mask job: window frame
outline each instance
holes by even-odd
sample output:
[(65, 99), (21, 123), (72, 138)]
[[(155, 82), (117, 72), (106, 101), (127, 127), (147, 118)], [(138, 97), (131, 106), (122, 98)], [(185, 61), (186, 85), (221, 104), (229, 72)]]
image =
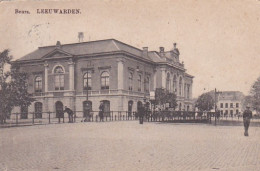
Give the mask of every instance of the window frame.
[[(35, 93), (39, 93), (42, 92), (43, 88), (42, 87), (42, 76), (36, 76), (34, 82), (34, 91)], [(36, 80), (39, 78), (40, 78), (40, 80)]]
[(138, 83), (138, 91), (141, 92), (142, 88), (142, 78), (141, 74), (138, 74), (138, 81), (137, 79)]
[(90, 71), (88, 71), (84, 73), (83, 78), (83, 90), (92, 90), (92, 72)]
[[(64, 90), (65, 84), (65, 77), (64, 79), (65, 75), (65, 71), (63, 67), (59, 65), (55, 67), (54, 70), (54, 86), (55, 90)], [(57, 71), (57, 67), (58, 68), (62, 69), (59, 71)]]
[(131, 72), (130, 71), (128, 77), (129, 85), (128, 90), (131, 91), (133, 91), (133, 73)]
[[(108, 71), (102, 71), (100, 75), (100, 82), (101, 90), (108, 90), (110, 86), (110, 75)], [(107, 75), (102, 75), (106, 73), (107, 73)], [(105, 85), (102, 84), (106, 83), (105, 84)]]

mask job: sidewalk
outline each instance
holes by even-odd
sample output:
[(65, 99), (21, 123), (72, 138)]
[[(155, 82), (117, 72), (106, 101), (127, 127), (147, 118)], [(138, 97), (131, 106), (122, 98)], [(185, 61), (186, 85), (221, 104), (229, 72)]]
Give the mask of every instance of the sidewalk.
[(70, 124), (61, 124), (41, 125), (28, 127), (0, 129), (0, 168), (9, 170), (38, 170), (42, 171), (55, 170), (157, 170), (243, 170), (260, 170), (260, 127), (250, 127), (249, 132), (249, 137), (243, 137), (243, 126), (215, 126), (207, 124), (155, 123), (145, 123), (141, 125), (136, 121), (123, 121), (121, 122), (108, 122), (98, 123), (94, 122)]

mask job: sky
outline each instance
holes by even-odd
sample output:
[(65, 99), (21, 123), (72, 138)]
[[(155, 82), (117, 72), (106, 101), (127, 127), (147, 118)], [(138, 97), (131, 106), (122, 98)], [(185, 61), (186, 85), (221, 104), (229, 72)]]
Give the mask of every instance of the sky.
[[(205, 92), (211, 90), (216, 89), (220, 91), (240, 91), (247, 95), (253, 83), (260, 75), (260, 0), (144, 0), (140, 1), (136, 0), (102, 0), (96, 1), (92, 0), (80, 1), (73, 0), (69, 1), (64, 1), (60, 2), (54, 1), (30, 1), (0, 2), (0, 51), (7, 48), (10, 49), (14, 59), (18, 59), (41, 46), (54, 45), (59, 40), (62, 44), (78, 42), (78, 32), (84, 32), (84, 41), (92, 41), (113, 38), (141, 49), (146, 46), (151, 50), (158, 51), (160, 46), (164, 47), (166, 51), (173, 48), (173, 43), (176, 42), (180, 52), (180, 60), (185, 62), (184, 63), (188, 73), (194, 76), (193, 89), (193, 97), (196, 97)], [(37, 14), (37, 9), (80, 9), (80, 14)], [(22, 10), (28, 10), (31, 14), (15, 14), (15, 9)]]

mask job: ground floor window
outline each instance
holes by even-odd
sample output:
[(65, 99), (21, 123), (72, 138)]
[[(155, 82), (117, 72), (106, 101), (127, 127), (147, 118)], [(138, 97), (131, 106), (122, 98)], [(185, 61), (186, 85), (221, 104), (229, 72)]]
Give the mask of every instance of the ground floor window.
[(132, 114), (133, 102), (131, 99), (129, 102), (128, 100), (128, 112), (130, 116)]
[(110, 114), (110, 101), (106, 100), (101, 101), (103, 102), (104, 108), (104, 117), (108, 116), (109, 118)]
[(57, 118), (61, 118), (64, 117), (63, 108), (63, 103), (59, 101), (58, 100), (55, 104), (56, 112), (56, 116)]
[(230, 116), (233, 117), (233, 110), (230, 110)]
[(21, 108), (21, 119), (28, 119), (28, 106), (26, 105), (22, 105)]
[(142, 105), (143, 105), (141, 101), (138, 101), (137, 104), (137, 112), (138, 114), (141, 110)]
[(42, 103), (40, 102), (36, 102), (35, 105), (35, 118), (42, 118)]

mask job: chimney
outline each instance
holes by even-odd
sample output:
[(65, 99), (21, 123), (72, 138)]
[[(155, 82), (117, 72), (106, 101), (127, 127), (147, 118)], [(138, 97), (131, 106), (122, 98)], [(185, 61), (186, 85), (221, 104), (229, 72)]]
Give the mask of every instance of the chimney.
[(159, 54), (162, 56), (164, 56), (164, 47), (159, 47)]
[(79, 42), (83, 42), (84, 37), (84, 33), (82, 32), (78, 32), (78, 36)]
[(174, 49), (176, 49), (176, 47), (177, 43), (173, 43)]
[(143, 57), (147, 57), (148, 55), (148, 47), (143, 47)]
[(61, 46), (61, 45), (60, 41), (57, 41), (56, 46), (58, 48), (62, 47)]

